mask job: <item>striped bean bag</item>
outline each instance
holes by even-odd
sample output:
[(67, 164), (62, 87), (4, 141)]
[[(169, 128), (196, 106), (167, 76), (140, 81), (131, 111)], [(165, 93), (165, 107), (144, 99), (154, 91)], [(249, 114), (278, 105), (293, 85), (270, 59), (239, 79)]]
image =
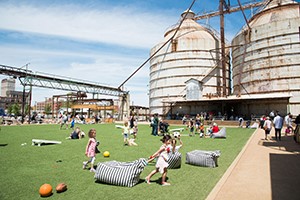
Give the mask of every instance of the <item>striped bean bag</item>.
[(219, 150), (213, 151), (193, 150), (195, 151), (193, 151), (186, 153), (186, 163), (188, 164), (200, 166), (207, 167), (217, 167), (218, 165), (217, 160), (220, 155), (221, 154)]
[(132, 187), (138, 183), (140, 178), (140, 175), (147, 163), (146, 159), (142, 158), (141, 159), (131, 162), (116, 162), (118, 161), (99, 162), (97, 166), (96, 172), (94, 177), (97, 181), (110, 184), (119, 186)]
[(181, 159), (182, 157), (181, 153), (176, 151), (177, 152), (171, 153), (169, 155), (168, 164), (169, 164), (168, 169), (176, 169), (181, 167)]

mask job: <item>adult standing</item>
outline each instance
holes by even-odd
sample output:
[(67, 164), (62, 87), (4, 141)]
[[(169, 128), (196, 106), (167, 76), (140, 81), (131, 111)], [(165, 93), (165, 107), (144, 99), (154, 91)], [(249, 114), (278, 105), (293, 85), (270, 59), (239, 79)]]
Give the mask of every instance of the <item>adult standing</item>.
[(276, 141), (277, 139), (281, 140), (281, 132), (283, 125), (283, 118), (280, 116), (279, 112), (277, 112), (273, 122), (274, 123), (275, 131), (275, 137)]
[(273, 120), (275, 116), (275, 114), (273, 110), (272, 110), (269, 115), (270, 119)]
[(154, 114), (153, 117), (153, 121), (151, 122), (152, 130), (152, 135), (157, 136), (158, 134), (158, 127), (159, 123), (158, 114)]
[(300, 141), (300, 113), (296, 118), (294, 122), (296, 125), (296, 127), (294, 133), (294, 139), (298, 144)]
[(270, 133), (272, 127), (272, 123), (270, 119), (270, 117), (266, 117), (266, 121), (265, 119), (264, 124), (263, 126), (265, 131), (265, 140), (268, 140), (268, 136)]

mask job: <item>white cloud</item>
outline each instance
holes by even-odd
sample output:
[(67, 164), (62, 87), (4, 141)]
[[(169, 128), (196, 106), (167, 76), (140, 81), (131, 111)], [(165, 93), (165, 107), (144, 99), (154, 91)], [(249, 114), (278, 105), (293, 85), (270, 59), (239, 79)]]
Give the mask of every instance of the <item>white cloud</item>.
[[(25, 41), (17, 42), (5, 42), (4, 40), (0, 46), (1, 64), (5, 64), (17, 67), (20, 67), (27, 63), (30, 63), (29, 67), (32, 71), (44, 72), (56, 75), (60, 75), (116, 87), (124, 81), (148, 58), (150, 49), (161, 40), (163, 39), (164, 32), (168, 27), (177, 22), (180, 16), (174, 16), (164, 13), (153, 11), (145, 12), (132, 7), (116, 7), (90, 8), (77, 5), (49, 4), (43, 7), (30, 4), (12, 4), (0, 2), (0, 11), (1, 15), (0, 24), (0, 30), (15, 31), (22, 33), (31, 40), (35, 40), (35, 35), (41, 37), (43, 42), (35, 41), (34, 45)], [(148, 90), (147, 86), (149, 77), (149, 65), (147, 64), (133, 77), (126, 83), (125, 89), (130, 91), (132, 101), (137, 105), (148, 106)], [(39, 101), (43, 101), (46, 97), (50, 97), (55, 94), (63, 94), (67, 91), (52, 90), (41, 88), (33, 88), (33, 97), (32, 102)], [(95, 46), (103, 44), (107, 46), (111, 46), (123, 48), (132, 48), (124, 51), (126, 55), (120, 51), (114, 52), (110, 49), (105, 50), (101, 49), (80, 49), (80, 43), (93, 44), (90, 46)], [(69, 42), (76, 41), (76, 48), (72, 49), (65, 48), (59, 49), (59, 45), (65, 45), (65, 43), (61, 44), (55, 44), (65, 39)], [(16, 41), (19, 40), (20, 35), (12, 33), (9, 38), (15, 37)], [(147, 53), (142, 57), (141, 49)], [(17, 86), (17, 90), (22, 90), (22, 86)], [(47, 44), (52, 43), (51, 49)], [(50, 40), (46, 43), (48, 36)], [(5, 76), (0, 76), (0, 78), (5, 78)]]
[(93, 41), (116, 44), (126, 46), (146, 48), (150, 48), (162, 38), (164, 30), (169, 26), (176, 22), (177, 18), (176, 19), (169, 16), (164, 16), (157, 13), (142, 13), (130, 8), (125, 8), (95, 9), (91, 10), (85, 9), (79, 6), (62, 6), (36, 7), (29, 5), (13, 6), (15, 5), (2, 5), (0, 8), (1, 17), (0, 24), (0, 28), (10, 30), (43, 34), (73, 38), (82, 40)]
[[(46, 50), (40, 51), (39, 49), (21, 48), (0, 46), (0, 52), (4, 59), (3, 59), (1, 64), (7, 64), (16, 67), (20, 67), (30, 61), (29, 69), (35, 72), (41, 73), (45, 73), (78, 79), (113, 87), (117, 87), (133, 73), (144, 60), (143, 58), (129, 57), (126, 55), (103, 54), (99, 55), (98, 53), (82, 53), (76, 50), (72, 52)], [(130, 91), (132, 101), (133, 101), (139, 105), (148, 106), (147, 87), (149, 76), (149, 65), (145, 65), (135, 76), (126, 83), (125, 89)], [(33, 98), (32, 102), (37, 101), (43, 101), (46, 96), (50, 97), (55, 94), (63, 94), (68, 92), (66, 91), (53, 90), (38, 88), (33, 88)], [(59, 60), (64, 59), (70, 60), (70, 62), (62, 63), (58, 64), (56, 60)], [(80, 62), (81, 59), (88, 60), (88, 63)], [(22, 90), (22, 86), (18, 86), (16, 90)], [(12, 59), (15, 63), (9, 63)], [(29, 61), (25, 59), (29, 57)], [(1, 79), (6, 77), (0, 77)]]

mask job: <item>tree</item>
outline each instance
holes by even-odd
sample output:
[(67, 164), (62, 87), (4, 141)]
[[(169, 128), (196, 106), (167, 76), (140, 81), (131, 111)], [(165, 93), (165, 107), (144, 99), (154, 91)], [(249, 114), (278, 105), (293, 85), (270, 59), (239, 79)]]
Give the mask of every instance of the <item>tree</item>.
[(52, 109), (50, 104), (46, 104), (45, 106), (45, 110), (44, 108), (46, 114), (51, 114), (51, 111)]
[(25, 109), (24, 113), (25, 115), (29, 115), (29, 105), (27, 104), (25, 105)]
[(15, 116), (19, 116), (21, 112), (20, 113), (21, 108), (20, 110), (20, 105), (16, 103), (14, 104), (13, 104), (8, 107), (8, 114), (14, 114)]

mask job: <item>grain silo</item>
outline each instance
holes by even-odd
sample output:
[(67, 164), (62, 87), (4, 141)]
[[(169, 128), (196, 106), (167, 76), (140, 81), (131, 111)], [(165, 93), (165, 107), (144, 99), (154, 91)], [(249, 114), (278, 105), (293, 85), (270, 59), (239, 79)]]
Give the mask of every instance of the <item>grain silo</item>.
[(232, 41), (233, 49), (232, 48), (233, 83), (234, 89), (233, 93), (238, 96), (247, 96), (253, 99), (259, 100), (247, 105), (249, 110), (258, 113), (263, 113), (272, 110), (278, 110), (282, 113), (290, 112), (295, 114), (300, 113), (300, 49), (299, 34), (300, 28), (299, 7), (299, 3), (289, 0), (274, 0), (272, 1), (267, 1), (265, 8), (255, 15), (249, 21), (249, 26), (245, 26)]
[[(166, 31), (163, 40), (151, 49), (151, 56), (171, 38), (173, 39), (157, 53), (153, 57), (150, 62), (150, 91), (149, 93), (150, 113), (170, 114), (170, 109), (175, 108), (178, 101), (185, 102), (198, 101), (202, 99), (207, 99), (213, 96), (220, 96), (222, 87), (222, 69), (220, 61), (221, 56), (220, 43), (217, 33), (199, 24), (193, 20), (195, 14), (191, 11), (186, 11), (181, 15), (183, 22), (179, 28), (179, 24), (175, 25)], [(181, 114), (186, 113), (192, 113), (184, 106), (180, 106)], [(227, 76), (226, 81), (227, 88), (229, 91), (229, 79)], [(178, 112), (178, 109), (172, 112)], [(176, 33), (175, 37), (172, 36)]]

